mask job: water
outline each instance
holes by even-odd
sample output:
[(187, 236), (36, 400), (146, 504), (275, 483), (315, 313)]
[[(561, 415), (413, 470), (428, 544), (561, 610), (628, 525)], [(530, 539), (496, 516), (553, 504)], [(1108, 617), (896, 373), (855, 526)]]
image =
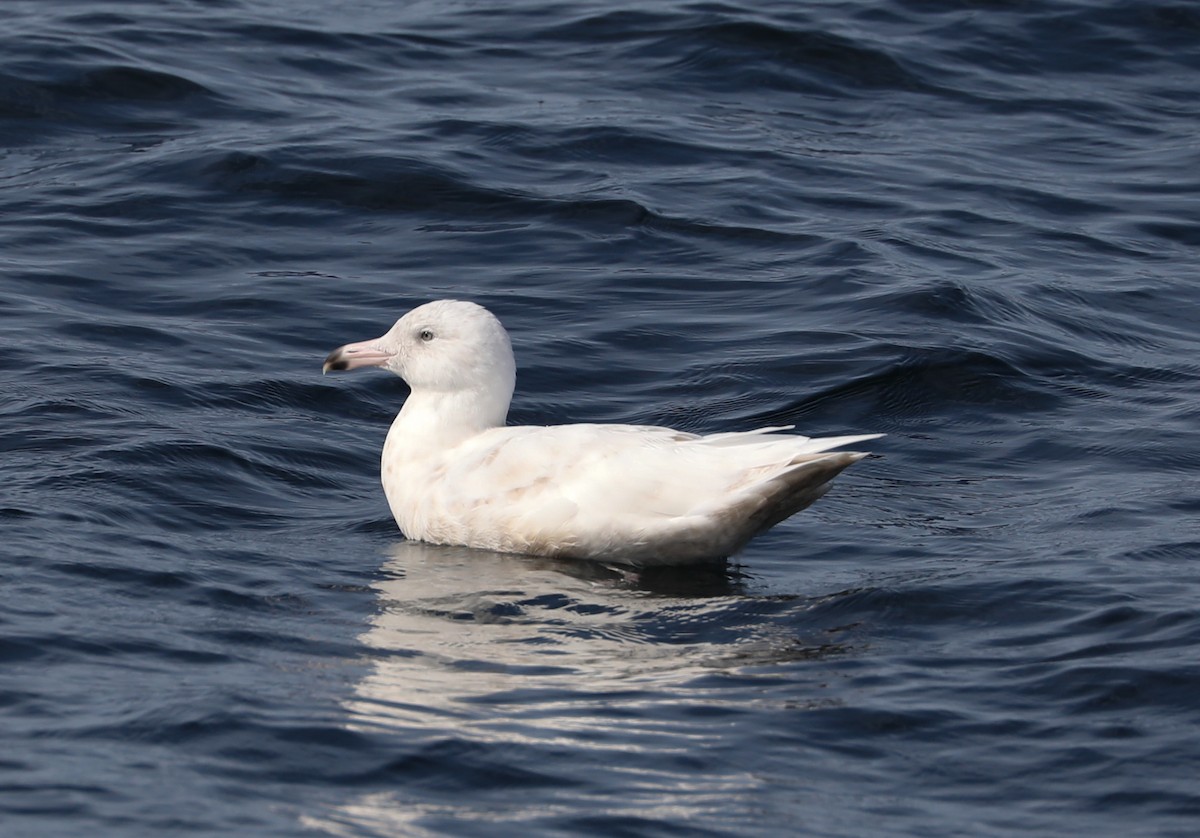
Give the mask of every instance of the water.
[[(0, 829), (5, 836), (316, 835), (1192, 835), (1200, 813), (1199, 398), (1200, 155), (1196, 143), (1200, 16), (1190, 3), (1047, 0), (731, 3), (124, 2), (9, 2), (0, 7), (0, 320), (4, 351), (0, 575)], [(329, 349), (378, 334), (413, 304), (450, 295), (489, 305), (511, 329), (520, 369), (512, 422), (621, 421), (714, 431), (790, 423), (811, 434), (887, 432), (822, 502), (751, 544), (724, 572), (625, 576), (600, 568), (404, 543), (377, 485), (377, 452), (405, 388), (383, 373), (320, 377)]]

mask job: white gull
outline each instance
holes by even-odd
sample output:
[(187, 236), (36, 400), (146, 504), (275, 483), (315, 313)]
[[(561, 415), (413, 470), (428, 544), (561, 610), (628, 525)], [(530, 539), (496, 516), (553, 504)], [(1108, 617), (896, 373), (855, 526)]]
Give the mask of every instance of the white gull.
[(515, 384), (515, 362), (506, 330), (488, 310), (474, 303), (446, 299), (422, 305), (406, 314), (382, 337), (336, 348), (325, 360), (324, 371), (380, 366), (402, 377), (412, 390), (387, 434), (380, 465), (383, 488), (397, 524), (408, 539), (506, 552), (593, 559), (641, 566), (682, 564), (727, 558), (757, 534), (801, 510), (825, 494), (834, 476), (867, 454), (829, 450), (875, 438), (880, 434), (815, 439), (778, 432), (791, 426), (705, 436), (654, 426), (595, 424), (507, 427), (505, 422)]

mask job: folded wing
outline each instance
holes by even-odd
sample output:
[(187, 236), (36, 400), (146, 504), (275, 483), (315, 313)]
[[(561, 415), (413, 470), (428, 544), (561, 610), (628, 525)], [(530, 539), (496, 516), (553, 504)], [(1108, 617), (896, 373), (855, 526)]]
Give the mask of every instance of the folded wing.
[(865, 454), (829, 450), (878, 437), (871, 435), (817, 439), (777, 433), (785, 428), (702, 436), (661, 428), (615, 425), (566, 425), (562, 426), (498, 428), (479, 435), (456, 453), (452, 464), (428, 501), (459, 532), (452, 537), (480, 547), (551, 555), (600, 557), (629, 563), (650, 564), (729, 556), (757, 533), (801, 510), (824, 494), (831, 479)]

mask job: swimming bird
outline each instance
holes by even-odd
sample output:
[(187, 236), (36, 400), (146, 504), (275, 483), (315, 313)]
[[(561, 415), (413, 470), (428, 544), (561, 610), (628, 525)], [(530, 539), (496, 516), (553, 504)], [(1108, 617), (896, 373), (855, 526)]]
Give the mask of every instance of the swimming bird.
[(379, 366), (402, 377), (411, 391), (387, 434), (381, 457), (381, 477), (385, 495), (399, 528), (408, 539), (515, 553), (596, 560), (638, 566), (673, 565), (726, 559), (757, 534), (800, 511), (823, 495), (836, 475), (867, 454), (829, 450), (875, 438), (880, 434), (815, 439), (782, 433), (792, 426), (702, 435), (662, 427), (618, 424), (574, 424), (547, 426), (505, 426), (517, 369), (509, 338), (499, 320), (484, 307), (467, 301), (439, 300), (412, 309), (380, 338), (343, 345), (325, 358), (324, 372)]

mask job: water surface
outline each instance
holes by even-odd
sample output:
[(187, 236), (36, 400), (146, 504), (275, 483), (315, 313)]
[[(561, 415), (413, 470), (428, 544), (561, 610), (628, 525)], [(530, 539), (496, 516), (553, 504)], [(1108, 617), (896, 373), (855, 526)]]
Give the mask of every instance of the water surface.
[[(4, 835), (572, 835), (723, 836), (1192, 835), (1200, 812), (1200, 613), (1198, 269), (1200, 15), (1188, 3), (1073, 2), (545, 3), (88, 2), (8, 2), (0, 12), (0, 315), (7, 374), (1, 407), (0, 806)], [(723, 572), (642, 573), (404, 543), (377, 486), (378, 451), (405, 387), (383, 373), (321, 378), (320, 361), (334, 346), (379, 334), (409, 307), (447, 295), (484, 303), (510, 327), (520, 369), (511, 422), (614, 421), (714, 432), (788, 423), (809, 434), (887, 433), (820, 503), (752, 543)]]

